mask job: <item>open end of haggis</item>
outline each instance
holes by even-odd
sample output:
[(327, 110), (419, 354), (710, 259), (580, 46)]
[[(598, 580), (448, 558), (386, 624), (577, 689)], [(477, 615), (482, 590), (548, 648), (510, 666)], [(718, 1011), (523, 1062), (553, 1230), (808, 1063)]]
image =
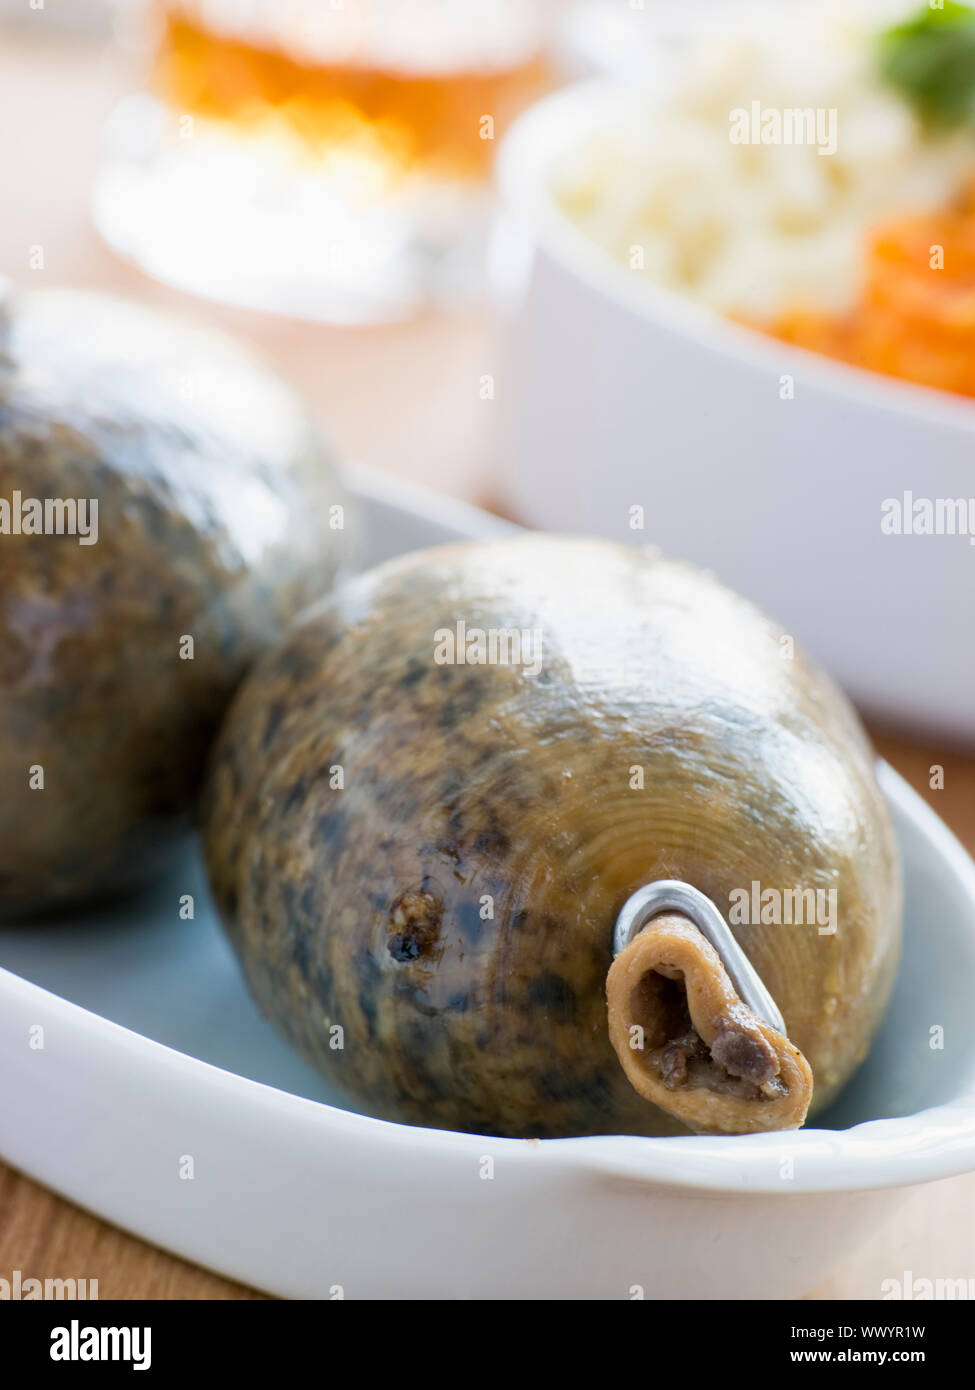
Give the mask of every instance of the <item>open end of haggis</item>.
[(787, 1037), (763, 1021), (740, 999), (716, 951), (693, 923), (679, 913), (667, 913), (652, 920), (616, 958), (606, 979), (610, 1037), (624, 1072), (638, 1093), (696, 1132), (740, 1133), (797, 1128), (803, 1123), (812, 1097), (812, 1072), (805, 1058)]

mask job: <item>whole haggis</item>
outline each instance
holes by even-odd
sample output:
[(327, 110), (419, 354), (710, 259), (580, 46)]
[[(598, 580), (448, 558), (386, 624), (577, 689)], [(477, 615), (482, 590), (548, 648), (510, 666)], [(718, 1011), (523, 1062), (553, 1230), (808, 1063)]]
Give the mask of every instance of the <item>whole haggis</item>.
[[(358, 1106), (417, 1124), (523, 1137), (691, 1129), (729, 1132), (796, 1127), (811, 1102), (826, 1104), (866, 1054), (888, 998), (900, 946), (901, 886), (894, 840), (868, 745), (853, 710), (831, 681), (799, 657), (784, 659), (781, 630), (703, 571), (610, 542), (528, 535), (419, 552), (361, 576), (314, 610), (244, 683), (215, 747), (205, 804), (208, 867), (219, 906), (261, 1009)], [(612, 961), (614, 923), (623, 903), (645, 883), (680, 879), (716, 903), (783, 1014), (787, 1037), (750, 1013), (702, 933), (678, 914), (657, 917)], [(798, 887), (836, 908), (834, 920), (738, 920), (730, 909), (757, 885), (782, 899)]]
[(340, 532), (329, 528), (342, 497), (328, 460), (300, 404), (288, 388), (225, 338), (125, 302), (84, 293), (54, 290), (26, 294), (0, 303), (0, 823), (0, 914), (34, 913), (125, 888), (158, 869), (191, 817), (210, 740), (240, 678), (300, 607), (327, 589), (336, 568)]

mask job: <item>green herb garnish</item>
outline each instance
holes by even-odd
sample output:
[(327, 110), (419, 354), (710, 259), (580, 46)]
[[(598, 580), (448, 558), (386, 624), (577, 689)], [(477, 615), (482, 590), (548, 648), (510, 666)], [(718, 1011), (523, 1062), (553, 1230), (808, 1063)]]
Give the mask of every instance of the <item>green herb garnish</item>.
[(944, 130), (975, 122), (975, 11), (970, 6), (946, 0), (942, 8), (925, 7), (917, 16), (884, 32), (880, 40), (880, 69), (882, 77), (912, 105), (928, 128)]

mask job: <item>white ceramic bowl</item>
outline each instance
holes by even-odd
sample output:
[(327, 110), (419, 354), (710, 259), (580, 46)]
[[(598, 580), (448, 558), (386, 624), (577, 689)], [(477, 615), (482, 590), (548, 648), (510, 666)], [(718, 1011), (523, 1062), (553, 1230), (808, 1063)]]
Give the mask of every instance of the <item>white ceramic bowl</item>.
[[(0, 928), (0, 1153), (7, 1161), (89, 1209), (165, 1248), (258, 1288), (293, 1297), (455, 1298), (632, 1298), (789, 1297), (809, 1291), (903, 1195), (905, 1187), (975, 1168), (975, 1018), (970, 1003), (975, 964), (975, 867), (939, 820), (889, 767), (881, 779), (895, 818), (906, 874), (907, 949), (888, 1020), (864, 1068), (820, 1126), (795, 1133), (723, 1138), (590, 1138), (541, 1142), (492, 1139), (395, 1125), (337, 1108), (326, 1086), (259, 1016), (212, 911), (196, 850), (164, 883), (134, 902), (72, 922)], [(496, 519), (414, 488), (359, 477), (361, 561), (370, 563), (419, 546), (506, 529)], [(195, 919), (179, 920), (179, 897), (195, 896)], [(945, 1028), (944, 1050), (928, 1047), (931, 1025)], [(98, 1270), (51, 1270), (52, 1276), (97, 1277)]]
[[(511, 321), (497, 391), (505, 488), (517, 516), (532, 525), (647, 541), (708, 566), (784, 622), (870, 713), (921, 729), (975, 741), (975, 643), (968, 640), (975, 597), (975, 539), (965, 535), (884, 535), (880, 507), (887, 498), (969, 499), (975, 497), (975, 402), (836, 363), (733, 324), (627, 270), (576, 228), (550, 197), (551, 172), (600, 129), (630, 112), (634, 96), (599, 80), (563, 90), (529, 110), (508, 134), (500, 154), (499, 172), (504, 208), (494, 262)], [(644, 505), (647, 530), (635, 535), (629, 528), (629, 508)], [(794, 400), (780, 400), (780, 377), (794, 377)]]

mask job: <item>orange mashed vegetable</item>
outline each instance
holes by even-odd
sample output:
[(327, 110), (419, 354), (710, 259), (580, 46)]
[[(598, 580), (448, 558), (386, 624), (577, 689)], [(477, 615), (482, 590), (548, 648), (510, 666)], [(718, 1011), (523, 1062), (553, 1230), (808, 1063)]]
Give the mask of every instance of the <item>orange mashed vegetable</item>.
[[(975, 193), (964, 207), (900, 218), (878, 228), (869, 240), (863, 283), (857, 302), (850, 311), (839, 316), (801, 309), (788, 310), (771, 323), (751, 324), (785, 341), (878, 372), (969, 396), (975, 396)], [(944, 268), (937, 268), (939, 247)]]

